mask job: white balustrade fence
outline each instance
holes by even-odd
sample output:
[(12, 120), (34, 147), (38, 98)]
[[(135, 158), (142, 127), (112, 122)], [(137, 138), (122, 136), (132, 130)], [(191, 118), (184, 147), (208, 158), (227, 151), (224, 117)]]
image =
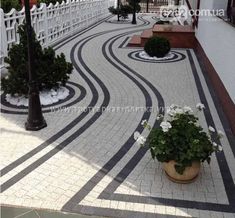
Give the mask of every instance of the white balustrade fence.
[[(108, 8), (115, 5), (115, 0), (68, 0), (59, 4), (58, 1), (55, 5), (51, 4), (47, 6), (42, 2), (39, 7), (33, 6), (31, 12), (32, 25), (35, 31), (37, 37), (43, 47), (51, 46), (56, 43), (86, 27), (106, 17), (109, 13)], [(13, 44), (19, 43), (19, 35), (17, 32), (18, 26), (22, 24), (24, 20), (25, 16), (25, 10), (23, 7), (21, 11), (17, 11), (13, 9), (8, 13), (4, 14), (3, 10), (0, 8), (0, 26), (1, 36), (0, 40), (1, 44), (0, 49), (0, 68), (4, 66), (4, 57), (6, 57), (9, 50)]]

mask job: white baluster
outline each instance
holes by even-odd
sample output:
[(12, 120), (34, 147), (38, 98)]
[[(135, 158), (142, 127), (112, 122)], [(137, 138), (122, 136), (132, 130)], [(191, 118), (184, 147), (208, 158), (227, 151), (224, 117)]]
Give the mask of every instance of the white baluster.
[(6, 29), (4, 19), (4, 13), (2, 9), (0, 7), (0, 32), (1, 30), (0, 40), (1, 44), (0, 49), (0, 68), (1, 70), (4, 66), (4, 57), (8, 56), (7, 55), (7, 40)]

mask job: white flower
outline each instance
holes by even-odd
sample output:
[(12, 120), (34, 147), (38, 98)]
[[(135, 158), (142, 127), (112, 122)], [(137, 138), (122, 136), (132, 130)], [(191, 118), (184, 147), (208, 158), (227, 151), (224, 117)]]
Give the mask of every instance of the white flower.
[(187, 106), (184, 106), (183, 109), (185, 113), (193, 113), (193, 109), (192, 111), (191, 107)]
[(162, 122), (160, 125), (162, 128), (163, 132), (168, 132), (171, 127), (172, 129), (172, 125), (168, 122), (164, 122), (166, 121)]
[(138, 140), (138, 139), (140, 135), (140, 133), (139, 132), (135, 132), (134, 135), (134, 139), (137, 140)]
[(168, 115), (173, 117), (173, 115), (174, 117), (176, 113), (174, 109), (170, 108), (169, 109), (168, 107), (167, 112)]
[(170, 107), (170, 109), (175, 109), (179, 107), (178, 105), (172, 104)]
[(224, 137), (224, 132), (220, 130), (218, 130), (218, 133), (219, 137)]
[(205, 108), (204, 104), (200, 103), (199, 102), (196, 106), (197, 109), (201, 110), (205, 109)]
[(143, 126), (147, 124), (147, 120), (143, 120), (141, 123), (142, 127)]
[(221, 145), (218, 145), (218, 149), (219, 151), (223, 151), (223, 149)]
[(159, 120), (164, 117), (163, 116), (162, 114), (159, 114), (156, 119), (157, 120)]
[(140, 135), (136, 141), (138, 145), (142, 145), (146, 142), (146, 138)]
[(176, 108), (175, 111), (176, 114), (183, 114), (185, 112), (180, 108)]
[(215, 132), (215, 130), (212, 126), (208, 126), (210, 127), (208, 128), (210, 132)]
[(216, 142), (214, 142), (212, 143), (214, 147), (217, 147), (218, 146)]

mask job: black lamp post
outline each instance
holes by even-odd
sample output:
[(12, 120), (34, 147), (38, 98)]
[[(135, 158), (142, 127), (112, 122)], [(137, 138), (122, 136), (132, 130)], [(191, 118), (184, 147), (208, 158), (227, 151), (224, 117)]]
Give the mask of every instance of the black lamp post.
[(147, 6), (146, 7), (146, 13), (150, 12), (149, 11), (149, 0), (146, 1)]
[(133, 2), (133, 13), (132, 20), (132, 24), (136, 24), (137, 23), (136, 20), (136, 0), (132, 0)]
[(27, 121), (25, 125), (26, 130), (30, 130), (35, 131), (39, 130), (47, 126), (47, 125), (43, 117), (42, 112), (39, 95), (39, 91), (36, 79), (35, 71), (34, 66), (34, 53), (32, 37), (32, 30), (30, 12), (29, 0), (25, 0), (25, 10), (26, 28), (27, 34), (28, 54), (28, 61), (29, 81), (29, 94), (28, 117)]
[(118, 21), (120, 21), (120, 0), (118, 0), (117, 3), (117, 11)]

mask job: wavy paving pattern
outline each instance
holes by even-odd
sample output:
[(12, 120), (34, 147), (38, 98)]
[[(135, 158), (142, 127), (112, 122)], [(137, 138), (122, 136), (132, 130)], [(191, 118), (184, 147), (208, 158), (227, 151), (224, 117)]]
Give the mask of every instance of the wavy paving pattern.
[[(117, 217), (234, 217), (235, 209), (235, 188), (234, 184), (235, 176), (234, 168), (235, 160), (232, 152), (235, 145), (233, 136), (229, 135), (226, 121), (220, 117), (222, 113), (216, 106), (216, 99), (211, 97), (210, 83), (205, 78), (193, 50), (173, 50), (174, 55), (172, 59), (164, 61), (145, 61), (139, 55), (140, 49), (124, 47), (130, 36), (152, 26), (155, 21), (148, 15), (138, 16), (138, 25), (134, 26), (130, 24), (117, 24), (108, 18), (109, 22), (100, 22), (88, 28), (81, 33), (67, 39), (62, 43), (55, 46), (58, 52), (63, 51), (72, 62), (75, 69), (68, 86), (71, 90), (69, 98), (59, 104), (53, 105), (55, 109), (63, 107), (69, 109), (83, 107), (82, 111), (71, 112), (67, 117), (63, 113), (59, 114), (44, 107), (45, 116), (55, 127), (56, 131), (51, 128), (47, 132), (34, 135), (26, 135), (21, 128), (14, 124), (15, 120), (19, 115), (24, 119), (26, 112), (25, 108), (15, 108), (2, 101), (2, 111), (6, 124), (10, 128), (5, 130), (5, 134), (17, 134), (23, 139), (21, 148), (15, 147), (11, 150), (13, 142), (9, 141), (9, 146), (3, 146), (3, 159), (5, 163), (1, 168), (1, 196), (3, 205), (11, 205), (60, 210), (73, 213)], [(141, 121), (145, 119), (153, 126), (158, 127), (155, 118), (158, 112), (164, 114), (163, 108), (173, 103), (189, 105), (193, 107), (199, 101), (204, 103), (206, 107), (204, 114), (200, 119), (205, 126), (214, 126), (218, 129), (224, 129), (227, 135), (223, 141), (213, 140), (224, 146), (224, 151), (215, 155), (210, 166), (204, 165), (199, 179), (193, 184), (184, 186), (171, 183), (166, 179), (159, 163), (153, 162), (146, 148), (139, 148), (135, 143), (133, 136), (134, 132), (138, 131), (145, 135), (149, 134), (141, 127)], [(143, 107), (145, 110), (135, 111), (117, 111), (111, 112), (110, 108), (128, 107)], [(158, 110), (146, 110), (154, 107)], [(95, 112), (89, 108), (98, 108)]]

